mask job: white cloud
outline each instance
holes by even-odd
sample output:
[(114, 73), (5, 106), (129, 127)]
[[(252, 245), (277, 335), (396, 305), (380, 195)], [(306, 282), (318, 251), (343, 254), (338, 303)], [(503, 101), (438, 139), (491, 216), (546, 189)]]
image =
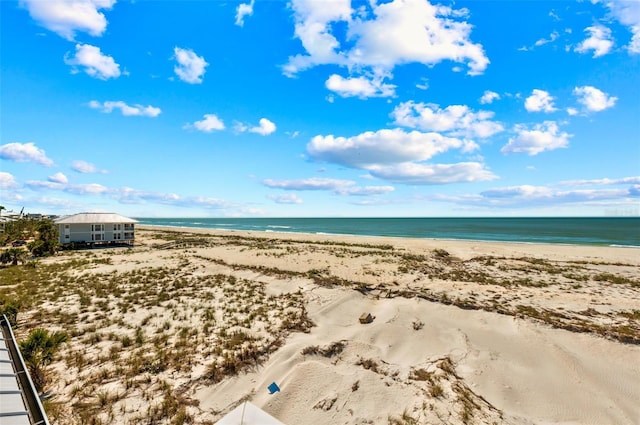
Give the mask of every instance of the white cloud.
[[(449, 7), (433, 5), (423, 0), (396, 0), (380, 4), (370, 2), (371, 10), (352, 10), (350, 0), (319, 1), (315, 0), (293, 0), (290, 4), (294, 11), (295, 21), (295, 34), (301, 41), (307, 54), (292, 56), (284, 67), (285, 74), (291, 76), (310, 67), (323, 64), (334, 64), (356, 69), (368, 68), (375, 71), (391, 72), (395, 66), (408, 63), (421, 63), (429, 67), (446, 60), (469, 65), (468, 75), (482, 74), (489, 63), (481, 45), (472, 43), (469, 38), (472, 26), (463, 20), (466, 16), (466, 9), (454, 10)], [(335, 23), (346, 23), (346, 42), (343, 46), (332, 33)]]
[(608, 178), (596, 179), (588, 179), (578, 180), (564, 181), (559, 183), (559, 185), (569, 185), (573, 186), (582, 185), (640, 185), (640, 176), (632, 176), (630, 177), (621, 178), (613, 179)]
[(237, 6), (236, 11), (236, 17), (235, 24), (242, 27), (244, 24), (244, 18), (247, 16), (252, 16), (253, 14), (254, 0), (249, 3), (242, 3)]
[(36, 147), (34, 143), (19, 143), (10, 143), (0, 146), (0, 158), (17, 162), (35, 162), (45, 166), (53, 166), (53, 161), (47, 157), (45, 151)]
[(261, 118), (259, 121), (259, 125), (251, 128), (247, 131), (259, 134), (265, 136), (271, 134), (276, 131), (276, 125), (269, 120), (265, 118)]
[(500, 199), (504, 198), (523, 197), (534, 197), (538, 198), (543, 196), (546, 197), (552, 192), (550, 188), (542, 186), (521, 185), (519, 186), (514, 186), (491, 189), (481, 192), (481, 195), (486, 198), (496, 198)]
[(106, 187), (100, 184), (94, 183), (88, 184), (69, 185), (64, 188), (65, 192), (82, 195), (90, 195), (103, 194), (111, 191)]
[[(545, 186), (523, 185), (490, 188), (479, 193), (456, 196), (433, 194), (426, 199), (462, 205), (471, 205), (479, 207), (487, 207), (494, 210), (498, 208), (516, 208), (547, 207), (556, 209), (576, 203), (582, 207), (590, 206), (598, 208), (609, 207), (628, 207), (637, 214), (638, 196), (640, 196), (640, 185), (634, 184), (634, 182), (640, 181), (640, 177), (630, 177), (619, 179), (609, 179), (583, 180), (556, 183)], [(628, 186), (624, 188), (609, 188), (602, 185), (623, 184)], [(590, 188), (576, 187), (580, 185), (592, 185)]]
[(374, 76), (372, 79), (364, 76), (345, 78), (336, 74), (332, 74), (324, 84), (330, 90), (336, 93), (342, 97), (357, 97), (361, 98), (378, 97), (387, 97), (394, 96), (396, 85), (388, 84), (383, 83), (384, 76)]
[(523, 125), (516, 125), (515, 130), (518, 134), (514, 137), (510, 138), (508, 143), (500, 150), (504, 153), (525, 153), (529, 155), (536, 155), (544, 151), (548, 151), (567, 147), (569, 143), (569, 138), (573, 136), (565, 132), (560, 132), (558, 125), (552, 121), (545, 121), (544, 123), (536, 124), (532, 130)]
[(429, 81), (428, 79), (423, 77), (424, 78), (421, 78), (420, 82), (416, 84), (416, 88), (417, 88), (421, 90), (427, 90), (429, 87)]
[(104, 15), (100, 11), (100, 9), (110, 10), (115, 3), (115, 0), (21, 0), (20, 5), (27, 8), (31, 17), (42, 26), (54, 32), (70, 41), (74, 39), (76, 31), (85, 32), (93, 36), (101, 36), (104, 32), (107, 25), (107, 21)]
[(14, 176), (12, 174), (5, 172), (0, 171), (0, 189), (10, 189), (18, 186)]
[(416, 131), (406, 132), (400, 129), (386, 129), (373, 132), (366, 132), (353, 137), (336, 137), (332, 135), (324, 136), (315, 136), (307, 146), (307, 151), (313, 159), (336, 163), (355, 168), (365, 168), (377, 164), (391, 164), (412, 161), (422, 161), (427, 160), (437, 154), (445, 152), (450, 149), (463, 147), (464, 143), (459, 139), (447, 137), (437, 133), (425, 133)]
[(614, 44), (612, 38), (610, 29), (601, 25), (594, 25), (583, 30), (591, 35), (578, 45), (574, 50), (579, 53), (587, 53), (593, 49), (593, 58), (602, 56), (610, 52)]
[(69, 52), (65, 55), (64, 62), (72, 67), (72, 73), (80, 72), (77, 67), (84, 67), (84, 72), (92, 77), (104, 80), (119, 77), (121, 73), (119, 67), (112, 57), (103, 54), (98, 47), (86, 44), (76, 44), (75, 49), (75, 56), (70, 56)]
[(429, 131), (444, 132), (454, 136), (476, 137), (485, 138), (489, 137), (504, 130), (502, 125), (489, 119), (494, 117), (494, 112), (486, 111), (473, 112), (467, 105), (451, 105), (443, 109), (434, 104), (415, 103), (411, 100), (400, 104), (392, 111), (391, 115), (397, 125)]
[(628, 27), (629, 31), (633, 34), (627, 47), (630, 54), (640, 54), (640, 2), (636, 1), (617, 0), (615, 1), (607, 1), (606, 5), (610, 10), (612, 15), (622, 24)]
[(299, 198), (296, 194), (282, 194), (278, 195), (269, 195), (268, 198), (279, 204), (302, 204), (303, 200)]
[(261, 182), (269, 188), (274, 188), (286, 190), (328, 190), (335, 191), (343, 188), (344, 187), (355, 185), (355, 182), (349, 180), (345, 180), (326, 178), (317, 178), (313, 178), (297, 180), (282, 180), (266, 179)]
[(489, 90), (486, 90), (483, 94), (479, 101), (480, 101), (481, 104), (490, 104), (495, 100), (499, 100), (501, 96), (497, 93)]
[(331, 191), (338, 195), (351, 196), (369, 196), (383, 194), (393, 191), (395, 189), (390, 186), (367, 186), (361, 187), (356, 185), (356, 182), (349, 180), (345, 180), (326, 178), (315, 178), (296, 180), (280, 180), (266, 179), (261, 182), (269, 188), (275, 188), (285, 190), (311, 191), (322, 190)]
[(204, 57), (198, 56), (193, 50), (176, 47), (174, 49), (174, 58), (177, 62), (177, 64), (174, 68), (176, 75), (183, 81), (192, 84), (197, 84), (202, 83), (202, 78), (205, 72), (205, 68), (209, 65), (205, 60)]
[(226, 128), (222, 120), (218, 118), (216, 114), (205, 114), (203, 120), (194, 122), (193, 124), (187, 124), (182, 128), (186, 129), (191, 128), (195, 128), (200, 131), (207, 132), (211, 132), (215, 130), (222, 130)]
[(341, 195), (354, 196), (370, 196), (386, 194), (395, 190), (394, 186), (366, 186), (362, 187), (346, 187), (341, 189), (336, 192)]
[[(454, 148), (466, 153), (478, 147), (475, 143), (445, 136), (436, 132), (424, 133), (416, 131), (406, 132), (400, 129), (366, 132), (353, 137), (315, 136), (307, 146), (307, 151), (312, 159), (334, 163), (353, 168), (366, 170), (374, 177), (404, 184), (438, 184), (490, 180), (497, 177), (478, 162), (465, 162), (454, 164), (428, 164), (424, 162), (439, 154)], [(390, 186), (375, 186), (356, 190), (348, 185), (333, 190), (337, 193), (354, 195), (359, 194), (384, 193), (394, 189)], [(332, 183), (332, 179), (316, 179), (314, 183)]]
[(583, 86), (574, 88), (573, 93), (574, 95), (578, 96), (578, 102), (583, 105), (586, 110), (592, 112), (599, 112), (614, 106), (618, 98), (613, 96), (611, 96), (592, 86)]
[(331, 33), (331, 22), (349, 21), (352, 11), (350, 4), (352, 0), (327, 0), (322, 2), (310, 0), (292, 0), (290, 4), (294, 12), (295, 24), (295, 34), (300, 40), (308, 55), (299, 55), (289, 58), (289, 63), (283, 67), (285, 74), (291, 76), (302, 70), (318, 64), (345, 64), (345, 58), (335, 51), (340, 47), (339, 42)]
[(536, 41), (534, 44), (537, 47), (550, 43), (551, 43), (558, 39), (559, 35), (558, 31), (554, 31), (550, 34), (549, 39), (542, 38)]
[(100, 172), (101, 173), (107, 173), (103, 169), (102, 171), (98, 170), (94, 164), (81, 160), (75, 160), (72, 162), (71, 169), (79, 173), (85, 174), (96, 173)]
[(61, 190), (65, 188), (65, 185), (61, 183), (49, 181), (28, 181), (24, 183), (28, 187), (33, 190)]
[(561, 190), (555, 188), (543, 186), (523, 185), (515, 186), (491, 189), (480, 193), (482, 203), (489, 202), (492, 207), (524, 207), (534, 205), (556, 205), (576, 203), (584, 204), (592, 202), (618, 200), (629, 197), (633, 197), (633, 189), (583, 189)]
[(526, 98), (525, 103), (525, 109), (530, 112), (538, 112), (542, 111), (547, 113), (556, 111), (558, 109), (555, 108), (553, 103), (554, 99), (547, 91), (536, 89), (534, 89), (529, 97)]
[(250, 126), (241, 122), (236, 121), (233, 127), (236, 132), (250, 132), (258, 134), (265, 136), (271, 134), (276, 131), (276, 125), (271, 121), (265, 118), (260, 118), (258, 126)]
[(567, 112), (570, 116), (574, 116), (578, 114), (579, 112), (576, 108), (570, 107), (569, 106), (566, 110)]
[[(24, 184), (34, 190), (54, 190), (84, 197), (93, 195), (106, 197), (123, 204), (143, 204), (148, 203), (168, 205), (187, 208), (200, 207), (208, 209), (222, 209), (239, 207), (238, 205), (222, 200), (214, 198), (197, 196), (198, 197), (184, 197), (174, 193), (150, 192), (139, 190), (128, 187), (114, 188), (95, 183), (83, 184), (75, 184), (61, 183), (50, 181), (29, 181)], [(10, 194), (18, 200), (19, 195)], [(77, 209), (78, 205), (73, 207)]]
[(93, 100), (88, 103), (91, 108), (98, 109), (105, 113), (110, 113), (115, 109), (119, 109), (124, 116), (139, 116), (156, 117), (161, 113), (161, 109), (150, 105), (146, 106), (138, 104), (131, 106), (122, 101), (106, 101), (102, 103)]
[(62, 172), (58, 172), (53, 175), (48, 177), (48, 181), (56, 183), (64, 184), (68, 183), (68, 179)]
[(640, 54), (640, 24), (638, 25), (633, 27), (633, 35), (632, 39), (629, 44), (628, 47), (629, 52), (633, 54)]
[(402, 163), (390, 166), (384, 165), (377, 165), (369, 168), (370, 173), (375, 177), (398, 183), (419, 185), (444, 184), (493, 180), (497, 177), (482, 164), (477, 162), (464, 162), (453, 164), (433, 164), (411, 163)]

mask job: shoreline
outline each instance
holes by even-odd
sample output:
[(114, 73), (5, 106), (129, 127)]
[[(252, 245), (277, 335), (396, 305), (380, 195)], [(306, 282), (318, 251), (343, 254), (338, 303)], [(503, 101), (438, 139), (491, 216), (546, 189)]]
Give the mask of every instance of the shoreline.
[(178, 218), (140, 219), (139, 224), (195, 228), (274, 232), (359, 236), (372, 237), (396, 237), (418, 239), (443, 239), (499, 242), (563, 244), (585, 246), (611, 246), (640, 247), (640, 217), (621, 218), (617, 217), (560, 217), (458, 218), (427, 217), (409, 218), (390, 217), (361, 219), (355, 218), (276, 218)]
[(333, 240), (341, 242), (357, 242), (361, 239), (366, 242), (376, 241), (380, 244), (388, 243), (394, 245), (411, 248), (435, 249), (439, 248), (459, 250), (461, 249), (465, 252), (474, 251), (481, 252), (483, 248), (498, 252), (510, 253), (509, 247), (518, 249), (524, 253), (535, 255), (554, 250), (559, 251), (566, 255), (583, 256), (602, 256), (613, 261), (617, 258), (640, 265), (639, 246), (562, 244), (538, 242), (494, 241), (462, 239), (420, 238), (364, 235), (330, 234), (253, 230), (222, 229), (212, 228), (199, 228), (179, 226), (147, 225), (138, 224), (135, 228), (148, 231), (158, 230), (172, 232), (214, 235), (232, 235), (267, 239), (292, 240), (309, 240), (315, 242), (326, 240)]
[(474, 242), (475, 243), (520, 244), (549, 245), (554, 246), (602, 247), (640, 249), (640, 245), (608, 244), (569, 243), (536, 241), (485, 240), (483, 239), (461, 238), (438, 238), (434, 237), (373, 235), (338, 233), (320, 232), (308, 233), (310, 232), (303, 232), (275, 230), (250, 230), (230, 228), (197, 227), (185, 226), (138, 224), (137, 227), (143, 229), (151, 229), (155, 228), (166, 229), (173, 229), (183, 231), (197, 230), (228, 232), (245, 232), (261, 234), (262, 233), (268, 234), (273, 233), (285, 235), (290, 234), (294, 234), (316, 236), (342, 236), (349, 237), (402, 239), (417, 240)]

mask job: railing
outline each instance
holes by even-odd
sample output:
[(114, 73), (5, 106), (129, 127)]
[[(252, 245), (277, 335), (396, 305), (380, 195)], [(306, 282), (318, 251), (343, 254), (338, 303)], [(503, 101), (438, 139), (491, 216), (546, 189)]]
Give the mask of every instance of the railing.
[[(49, 422), (37, 392), (25, 365), (24, 360), (19, 350), (10, 324), (6, 316), (2, 315), (0, 319), (1, 336), (8, 351), (11, 362), (15, 373), (14, 377), (17, 382), (18, 390), (21, 394), (24, 406), (16, 406), (15, 412), (7, 412), (1, 416), (7, 417), (28, 415), (31, 425), (49, 425)], [(17, 410), (22, 408), (26, 407), (28, 411)], [(13, 394), (16, 390), (6, 390)], [(1, 396), (4, 391), (0, 391)]]

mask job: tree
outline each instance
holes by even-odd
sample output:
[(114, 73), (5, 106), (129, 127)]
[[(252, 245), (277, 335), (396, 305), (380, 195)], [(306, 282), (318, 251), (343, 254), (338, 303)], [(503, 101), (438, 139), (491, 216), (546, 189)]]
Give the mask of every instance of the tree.
[(11, 263), (12, 266), (17, 266), (19, 262), (24, 262), (24, 260), (27, 255), (27, 251), (21, 248), (10, 248), (0, 253), (0, 262), (3, 264)]
[(20, 302), (14, 299), (0, 299), (0, 315), (5, 315), (12, 327), (16, 327), (17, 323), (17, 317), (19, 310), (21, 307)]
[(68, 341), (68, 337), (66, 333), (57, 331), (51, 334), (45, 329), (40, 328), (32, 330), (28, 338), (20, 342), (19, 346), (23, 357), (37, 391), (41, 392), (47, 383), (46, 368), (53, 360), (54, 355), (62, 344)]
[(5, 223), (5, 230), (3, 234), (0, 234), (0, 242), (4, 245), (11, 243), (14, 241), (28, 239), (35, 236), (36, 228), (37, 230), (38, 220), (36, 220), (25, 218), (19, 218), (21, 219), (10, 221)]
[(28, 248), (34, 256), (42, 256), (53, 255), (57, 251), (59, 244), (59, 233), (53, 222), (47, 219), (39, 222), (36, 228), (37, 233), (37, 237), (33, 242), (29, 243)]

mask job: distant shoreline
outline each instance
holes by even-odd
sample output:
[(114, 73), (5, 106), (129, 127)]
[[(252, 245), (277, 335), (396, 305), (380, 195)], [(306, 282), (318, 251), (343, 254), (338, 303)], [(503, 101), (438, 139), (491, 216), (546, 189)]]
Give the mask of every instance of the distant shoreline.
[[(619, 241), (612, 239), (606, 242), (597, 242), (593, 240), (594, 236), (585, 236), (583, 241), (579, 237), (557, 236), (549, 236), (543, 240), (535, 240), (537, 236), (532, 235), (528, 236), (506, 236), (500, 239), (499, 234), (494, 234), (489, 238), (466, 236), (454, 237), (452, 232), (433, 230), (434, 233), (442, 233), (442, 235), (426, 235), (386, 234), (354, 233), (329, 229), (335, 231), (321, 231), (318, 226), (297, 226), (297, 224), (306, 220), (345, 220), (349, 223), (359, 219), (351, 218), (345, 219), (335, 218), (308, 219), (300, 218), (286, 219), (282, 218), (242, 219), (198, 218), (165, 218), (161, 219), (137, 218), (143, 222), (137, 226), (146, 226), (171, 229), (200, 230), (212, 230), (224, 232), (232, 231), (241, 232), (257, 232), (261, 234), (281, 233), (290, 235), (297, 234), (323, 236), (344, 236), (374, 238), (394, 238), (445, 241), (455, 241), (481, 243), (537, 244), (560, 246), (585, 246), (623, 248), (640, 248), (640, 240), (635, 244), (635, 238), (631, 235), (632, 243), (622, 243), (627, 241)], [(474, 220), (463, 218), (442, 219), (398, 218), (367, 218), (367, 220)], [(588, 220), (616, 220), (620, 219), (627, 220), (637, 218), (633, 217), (608, 218), (594, 217)], [(272, 220), (276, 223), (288, 223), (292, 225), (272, 224), (265, 224)], [(568, 219), (568, 217), (551, 218), (549, 220)], [(160, 223), (149, 223), (144, 220), (154, 220)], [(529, 220), (529, 218), (512, 218), (516, 220)], [(532, 220), (542, 220), (546, 219), (537, 217)], [(581, 216), (576, 219), (586, 219)], [(615, 229), (620, 233), (621, 229)]]
[(507, 256), (520, 255), (548, 257), (555, 256), (566, 258), (591, 258), (604, 259), (608, 261), (628, 261), (636, 264), (640, 264), (637, 247), (565, 244), (549, 243), (528, 243), (505, 241), (491, 241), (425, 238), (328, 234), (319, 234), (305, 233), (227, 229), (200, 228), (146, 225), (137, 225), (138, 229), (145, 231), (152, 231), (156, 230), (178, 232), (188, 234), (198, 234), (222, 236), (238, 236), (250, 238), (319, 242), (328, 241), (351, 244), (383, 245), (388, 244), (398, 248), (429, 251), (435, 249), (444, 249), (464, 258), (471, 258), (475, 256), (489, 254), (495, 255), (499, 254)]

